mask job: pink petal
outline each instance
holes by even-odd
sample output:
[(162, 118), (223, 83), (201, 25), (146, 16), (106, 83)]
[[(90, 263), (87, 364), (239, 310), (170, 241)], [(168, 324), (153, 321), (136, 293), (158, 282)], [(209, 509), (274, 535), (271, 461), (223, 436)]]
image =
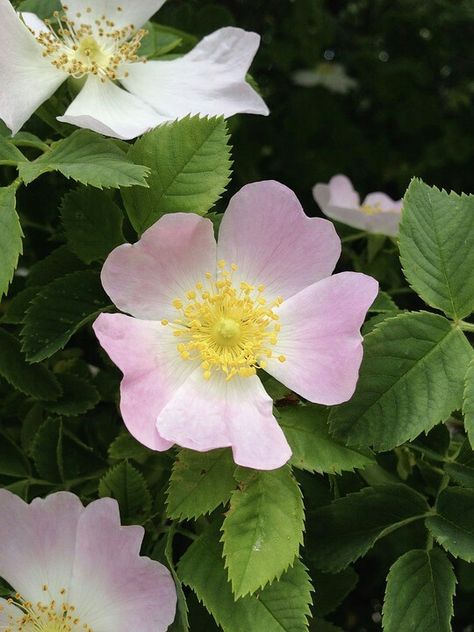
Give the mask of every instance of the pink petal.
[(176, 213), (164, 216), (143, 234), (140, 240), (133, 245), (127, 244), (121, 245), (111, 252), (103, 267), (101, 276), (104, 289), (118, 308), (139, 318), (155, 320), (168, 319), (172, 320), (176, 318), (176, 311), (172, 304), (173, 298), (182, 298), (185, 292), (192, 289), (198, 281), (202, 281), (207, 270), (214, 273), (216, 268), (216, 246), (211, 222), (194, 214)]
[[(376, 280), (361, 273), (343, 272), (318, 282), (283, 303), (279, 311), (281, 327), (278, 343), (274, 350), (274, 358), (269, 361), (266, 370), (285, 385), (312, 402), (329, 405), (338, 404), (348, 400), (354, 393), (363, 352), (360, 330), (368, 309), (377, 295), (378, 285)], [(286, 356), (286, 361), (282, 363), (277, 359), (280, 354)]]
[(355, 191), (349, 178), (344, 175), (336, 175), (329, 181), (330, 197), (330, 205), (349, 208), (355, 208), (359, 207), (360, 201), (359, 194)]
[(144, 532), (142, 528), (136, 526), (124, 527), (120, 525), (120, 517), (116, 501), (108, 498), (92, 502), (85, 509), (78, 526), (75, 559), (70, 602), (76, 605), (78, 617), (94, 629), (115, 632), (129, 632), (133, 630), (144, 632), (164, 632), (174, 619), (176, 606), (176, 590), (169, 571), (160, 563), (138, 555)]
[(363, 203), (364, 205), (375, 206), (379, 205), (383, 212), (395, 211), (400, 213), (402, 208), (402, 200), (395, 201), (389, 196), (384, 193), (380, 192), (369, 193), (365, 199)]
[[(68, 589), (73, 566), (77, 524), (83, 511), (83, 506), (76, 496), (67, 492), (60, 492), (43, 499), (37, 498), (29, 505), (15, 495), (5, 490), (0, 490), (0, 571), (0, 575), (24, 598), (34, 603), (47, 600), (49, 594), (58, 597), (62, 588)], [(42, 590), (45, 584), (48, 588), (48, 594)]]
[(332, 224), (324, 219), (307, 217), (294, 193), (284, 185), (274, 181), (265, 181), (244, 186), (231, 200), (221, 224), (218, 247), (218, 258), (238, 265), (236, 281), (242, 280), (255, 284), (265, 284), (265, 297), (270, 298), (280, 295), (287, 299), (309, 285), (331, 274), (340, 255), (341, 248), (339, 239)]
[(240, 465), (263, 470), (275, 469), (285, 464), (291, 456), (291, 451), (284, 435), (272, 413), (272, 401), (265, 391), (260, 381), (256, 376), (244, 378), (235, 377), (227, 382), (222, 376), (215, 374), (207, 382), (202, 375), (202, 369), (198, 368), (184, 383), (158, 417), (157, 426), (160, 435), (181, 446), (199, 451), (207, 451), (215, 448), (231, 446), (235, 462)]
[(119, 79), (125, 88), (152, 107), (167, 120), (173, 120), (191, 114), (232, 116), (237, 113), (249, 113), (267, 115), (268, 109), (261, 97), (246, 81), (246, 74), (259, 47), (260, 37), (255, 33), (248, 32), (238, 28), (225, 27), (205, 37), (192, 51), (180, 58), (167, 61), (150, 61), (145, 64), (136, 63), (125, 65), (123, 69), (128, 75)]
[(120, 314), (101, 314), (92, 326), (101, 344), (112, 360), (120, 369), (124, 375), (121, 385), (121, 394), (120, 407), (123, 419), (129, 431), (138, 441), (154, 450), (167, 450), (173, 443), (164, 439), (156, 430), (156, 420), (160, 412), (194, 368), (193, 363), (182, 360), (176, 349), (176, 340), (169, 326), (163, 326), (160, 322), (139, 320)]

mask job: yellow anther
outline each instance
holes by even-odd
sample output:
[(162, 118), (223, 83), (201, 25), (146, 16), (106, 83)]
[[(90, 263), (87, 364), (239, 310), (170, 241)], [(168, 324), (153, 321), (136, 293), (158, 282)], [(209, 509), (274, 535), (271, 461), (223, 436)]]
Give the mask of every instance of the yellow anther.
[(195, 284), (198, 294), (193, 290), (185, 291), (183, 300), (177, 298), (173, 300), (172, 305), (181, 315), (174, 321), (160, 321), (172, 327), (174, 336), (178, 337), (177, 351), (184, 360), (196, 361), (200, 366), (206, 380), (219, 373), (228, 381), (236, 376), (249, 377), (256, 374), (257, 369), (267, 366), (267, 359), (272, 357), (272, 347), (277, 344), (280, 330), (279, 317), (277, 310), (283, 300), (281, 296), (269, 302), (263, 295), (265, 287), (261, 285), (253, 285), (245, 281), (240, 282), (237, 287), (232, 284), (232, 273), (238, 269), (236, 264), (227, 265), (224, 260), (219, 260), (217, 274), (205, 273), (206, 281)]
[(284, 363), (286, 360), (286, 356), (282, 355), (280, 355), (279, 354), (278, 359), (281, 363)]
[(161, 322), (162, 325), (167, 326), (169, 323), (169, 321), (165, 319), (162, 319)]

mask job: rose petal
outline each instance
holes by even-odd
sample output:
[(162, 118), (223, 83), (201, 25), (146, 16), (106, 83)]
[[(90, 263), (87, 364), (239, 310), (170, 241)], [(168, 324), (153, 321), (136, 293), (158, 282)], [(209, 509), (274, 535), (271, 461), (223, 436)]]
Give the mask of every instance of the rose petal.
[[(114, 22), (114, 28), (120, 28), (132, 25), (138, 29), (161, 8), (166, 0), (67, 0), (68, 14), (69, 18), (82, 23), (94, 25), (96, 19), (101, 19), (103, 15), (109, 20)], [(80, 19), (76, 17), (78, 12), (81, 14)]]
[(239, 266), (235, 276), (236, 282), (241, 280), (256, 284), (265, 284), (265, 297), (270, 298), (280, 295), (287, 299), (307, 286), (331, 274), (340, 255), (341, 248), (340, 241), (332, 224), (324, 219), (307, 217), (294, 193), (287, 187), (275, 181), (265, 181), (244, 186), (231, 200), (221, 224), (218, 243), (218, 257)]
[(133, 245), (127, 244), (119, 246), (109, 256), (104, 265), (101, 278), (105, 290), (117, 307), (121, 310), (143, 319), (158, 320), (165, 319), (174, 320), (178, 315), (171, 302), (177, 298), (183, 298), (186, 291), (192, 290), (198, 281), (203, 281), (206, 271), (214, 273), (216, 268), (216, 246), (211, 222), (194, 214), (176, 213), (164, 216), (143, 234), (140, 240)]
[(173, 443), (162, 438), (156, 429), (156, 420), (160, 412), (193, 370), (194, 364), (184, 361), (179, 355), (176, 348), (177, 341), (169, 327), (155, 321), (145, 321), (118, 314), (101, 314), (94, 323), (93, 328), (101, 344), (112, 360), (120, 369), (124, 375), (121, 385), (121, 396), (120, 407), (123, 419), (130, 433), (140, 442), (150, 448), (161, 451), (170, 448)]
[(109, 136), (126, 140), (134, 138), (155, 127), (164, 120), (154, 110), (131, 94), (120, 88), (111, 81), (102, 82), (99, 78), (90, 74), (85, 84), (79, 94), (72, 102), (63, 116), (57, 117), (59, 121), (97, 132)]
[(173, 120), (191, 114), (231, 116), (238, 113), (268, 114), (268, 109), (261, 97), (244, 79), (259, 46), (260, 38), (257, 34), (231, 27), (225, 27), (204, 38), (192, 51), (181, 58), (168, 61), (150, 61), (145, 64), (137, 63), (124, 65), (124, 69), (129, 75), (121, 78), (121, 83), (131, 92), (154, 108), (164, 119)]
[[(307, 288), (283, 303), (279, 311), (281, 330), (273, 356), (268, 362), (266, 370), (285, 385), (312, 402), (329, 405), (337, 404), (349, 400), (355, 389), (362, 356), (362, 337), (359, 331), (368, 309), (377, 295), (378, 285), (376, 280), (362, 273), (344, 272), (322, 280)], [(284, 355), (286, 359), (282, 364), (278, 359), (278, 355)]]
[(272, 413), (272, 401), (265, 391), (259, 379), (255, 376), (245, 378), (235, 377), (226, 382), (222, 375), (216, 374), (206, 381), (200, 367), (184, 382), (158, 416), (157, 429), (161, 436), (184, 447), (199, 451), (206, 451), (221, 447), (231, 446), (235, 462), (240, 465), (263, 470), (275, 469), (287, 462), (292, 454), (284, 435)]
[[(36, 497), (30, 505), (6, 490), (0, 490), (0, 543), (0, 576), (10, 583), (23, 598), (34, 603), (47, 600), (49, 594), (59, 596), (61, 589), (69, 589), (74, 557), (77, 525), (83, 510), (80, 500), (74, 495), (67, 492), (60, 492), (43, 499)], [(45, 593), (42, 587), (46, 585), (49, 590)]]
[(174, 619), (176, 606), (176, 590), (169, 571), (160, 563), (138, 555), (144, 532), (141, 526), (121, 527), (117, 501), (107, 498), (93, 502), (86, 507), (78, 525), (75, 558), (70, 602), (76, 606), (78, 616), (95, 630), (112, 630), (116, 632), (128, 632), (135, 630), (142, 632), (164, 632)]
[(43, 48), (35, 39), (33, 35), (21, 21), (8, 0), (0, 0), (0, 40), (2, 48), (2, 53), (0, 57), (0, 82), (2, 86), (0, 93), (0, 117), (11, 131), (13, 135), (17, 133), (23, 125), (43, 102), (47, 100), (66, 79), (67, 75), (53, 66), (49, 61), (42, 56)]

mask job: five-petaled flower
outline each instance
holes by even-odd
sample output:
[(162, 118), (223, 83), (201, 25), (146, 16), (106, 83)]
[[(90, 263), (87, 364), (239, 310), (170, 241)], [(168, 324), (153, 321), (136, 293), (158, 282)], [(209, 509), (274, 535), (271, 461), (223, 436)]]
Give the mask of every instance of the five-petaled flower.
[(402, 207), (402, 200), (394, 201), (384, 193), (379, 192), (369, 193), (361, 205), (359, 194), (355, 191), (349, 178), (343, 175), (337, 175), (332, 177), (328, 184), (317, 183), (313, 189), (313, 195), (324, 214), (332, 219), (367, 232), (395, 237), (398, 233)]
[(222, 221), (216, 246), (211, 221), (194, 214), (177, 213), (164, 216), (143, 234), (138, 243), (121, 245), (108, 256), (102, 271), (102, 285), (118, 308), (129, 314), (101, 314), (93, 326), (102, 346), (124, 374), (121, 386), (121, 413), (130, 432), (141, 442), (155, 450), (165, 450), (175, 444), (200, 451), (231, 446), (236, 464), (261, 469), (281, 467), (292, 454), (285, 437), (272, 412), (272, 401), (264, 389), (256, 371), (261, 368), (310, 401), (330, 405), (348, 400), (354, 392), (362, 356), (360, 327), (379, 287), (375, 280), (361, 273), (345, 272), (330, 276), (340, 255), (341, 245), (333, 226), (328, 220), (307, 217), (293, 192), (275, 181), (247, 184), (232, 199)]
[(131, 139), (164, 122), (193, 114), (231, 116), (238, 113), (268, 114), (268, 109), (259, 95), (245, 80), (246, 73), (258, 48), (260, 39), (257, 34), (233, 27), (223, 28), (206, 37), (190, 52), (178, 59), (148, 61), (140, 55), (140, 44), (145, 32), (140, 27), (164, 4), (163, 0), (69, 0), (50, 22), (42, 22), (36, 15), (29, 13), (16, 14), (9, 0), (0, 0), (0, 117), (15, 134), (41, 104), (47, 100), (69, 76), (85, 82), (79, 93), (59, 120), (117, 138)]
[(97, 500), (84, 507), (78, 497), (68, 492), (57, 492), (44, 499), (36, 498), (29, 504), (7, 490), (0, 490), (0, 574), (17, 592), (9, 599), (0, 599), (0, 630), (7, 632), (33, 631), (44, 632), (165, 632), (174, 619), (176, 607), (176, 589), (169, 571), (160, 563), (139, 555), (144, 532), (141, 526), (121, 526), (117, 502), (109, 498)]

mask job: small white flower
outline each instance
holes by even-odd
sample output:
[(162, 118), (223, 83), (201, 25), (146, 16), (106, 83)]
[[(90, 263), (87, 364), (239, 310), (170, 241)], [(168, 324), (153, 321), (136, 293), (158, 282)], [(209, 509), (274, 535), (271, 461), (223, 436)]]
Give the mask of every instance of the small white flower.
[(343, 175), (336, 175), (326, 184), (318, 183), (313, 188), (313, 196), (325, 215), (344, 224), (372, 233), (390, 236), (397, 236), (401, 217), (402, 200), (394, 201), (384, 193), (379, 192), (369, 193), (361, 204), (359, 193), (355, 191), (349, 178)]
[(304, 87), (313, 87), (319, 85), (334, 93), (345, 94), (356, 87), (358, 83), (356, 80), (348, 76), (344, 66), (340, 64), (332, 62), (322, 62), (317, 65), (315, 69), (302, 69), (293, 73), (292, 77), (295, 84)]
[(59, 120), (117, 138), (131, 139), (164, 122), (191, 114), (231, 116), (238, 113), (268, 114), (268, 109), (259, 95), (244, 79), (259, 45), (260, 38), (257, 34), (233, 27), (223, 28), (206, 37), (189, 53), (178, 59), (149, 61), (140, 56), (140, 43), (146, 31), (139, 28), (163, 5), (165, 0), (116, 0), (69, 0), (51, 22), (42, 22), (35, 14), (27, 13), (17, 14), (8, 0), (0, 0), (0, 80), (3, 87), (0, 93), (0, 116), (14, 135), (41, 104), (49, 98), (64, 81), (70, 77), (85, 81), (82, 89)]

